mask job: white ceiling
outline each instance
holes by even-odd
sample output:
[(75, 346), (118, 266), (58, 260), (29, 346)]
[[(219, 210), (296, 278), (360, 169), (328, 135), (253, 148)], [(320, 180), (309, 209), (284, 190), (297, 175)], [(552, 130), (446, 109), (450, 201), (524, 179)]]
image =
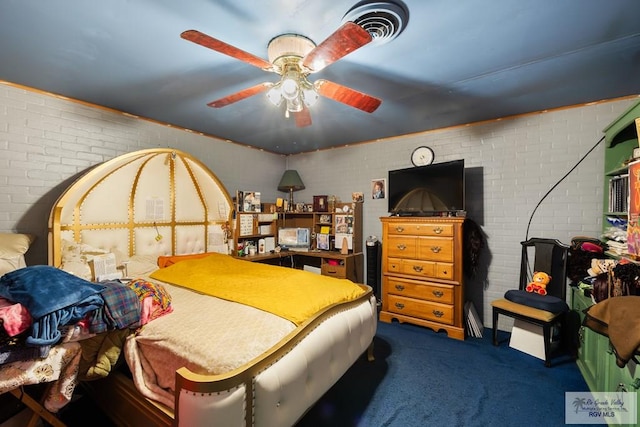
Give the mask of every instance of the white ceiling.
[(133, 0), (1, 0), (0, 5), (0, 79), (59, 94), (278, 153), (291, 154), (432, 129), (640, 93), (640, 1), (636, 0), (403, 0), (410, 16), (405, 30), (394, 40), (385, 44), (370, 43), (311, 76), (310, 80), (327, 79), (382, 99), (382, 104), (372, 115), (323, 97), (311, 110), (312, 126), (299, 128), (261, 94), (218, 109), (205, 105), (214, 100), (265, 81), (277, 82), (277, 76), (220, 53), (179, 38), (183, 31), (193, 28), (266, 60), (268, 41), (282, 33), (298, 33), (320, 43), (341, 26), (343, 17), (357, 1), (331, 0)]

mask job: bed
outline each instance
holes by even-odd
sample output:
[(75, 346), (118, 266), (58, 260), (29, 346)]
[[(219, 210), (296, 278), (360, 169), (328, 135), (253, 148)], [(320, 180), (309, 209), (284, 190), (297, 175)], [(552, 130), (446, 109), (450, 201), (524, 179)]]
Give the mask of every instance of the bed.
[[(119, 425), (178, 425), (182, 426), (241, 425), (285, 426), (294, 424), (344, 373), (363, 354), (372, 355), (371, 347), (376, 330), (376, 301), (369, 286), (284, 267), (268, 266), (236, 259), (228, 255), (227, 241), (233, 212), (230, 195), (214, 174), (202, 163), (185, 152), (169, 148), (137, 151), (120, 156), (95, 167), (71, 185), (53, 206), (49, 221), (49, 264), (88, 280), (118, 276), (133, 278), (158, 286), (171, 296), (171, 310), (126, 337), (122, 350), (129, 369), (114, 369), (98, 380), (84, 382), (83, 386), (99, 405)], [(261, 296), (235, 297), (246, 292), (224, 286), (231, 281), (221, 273), (253, 278), (249, 288), (265, 288), (268, 294), (286, 291), (287, 299), (298, 291), (291, 284), (309, 285), (316, 280), (335, 280), (321, 284), (337, 291), (336, 300), (328, 300), (302, 314), (267, 310)], [(215, 278), (225, 289), (222, 294), (209, 292), (209, 281)], [(145, 353), (149, 346), (173, 353)], [(171, 338), (161, 335), (173, 327), (178, 329)], [(197, 277), (189, 276), (188, 283), (178, 283), (182, 277), (193, 272)], [(200, 341), (205, 342), (204, 349), (190, 348)], [(170, 265), (158, 270), (158, 262)], [(271, 282), (264, 281), (267, 276), (274, 276)]]

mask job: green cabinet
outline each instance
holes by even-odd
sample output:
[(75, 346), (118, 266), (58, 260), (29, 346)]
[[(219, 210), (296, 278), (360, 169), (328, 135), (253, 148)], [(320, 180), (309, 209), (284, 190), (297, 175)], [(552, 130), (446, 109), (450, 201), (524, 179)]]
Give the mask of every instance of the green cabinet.
[[(580, 326), (578, 332), (578, 357), (576, 362), (591, 392), (611, 392), (618, 391), (637, 392), (637, 407), (640, 411), (640, 366), (632, 360), (623, 368), (619, 368), (616, 363), (616, 359), (607, 337), (603, 336), (584, 326)], [(574, 287), (571, 296), (571, 309), (579, 315), (581, 324), (585, 316), (584, 310), (593, 304), (592, 299), (584, 295), (583, 291)]]
[[(605, 357), (602, 356), (607, 352), (609, 344), (607, 338), (583, 326), (580, 326), (578, 332), (578, 357), (576, 362), (591, 391), (605, 391), (604, 377), (600, 374), (605, 371)], [(584, 296), (581, 290), (572, 287), (572, 309), (579, 313), (581, 325), (584, 317), (584, 310), (592, 304), (591, 298)]]

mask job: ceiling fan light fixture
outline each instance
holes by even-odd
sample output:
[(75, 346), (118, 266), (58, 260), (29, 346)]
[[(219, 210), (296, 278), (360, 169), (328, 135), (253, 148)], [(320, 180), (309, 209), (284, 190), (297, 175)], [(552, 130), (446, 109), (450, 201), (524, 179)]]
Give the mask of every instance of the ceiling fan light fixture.
[(296, 73), (288, 73), (281, 79), (281, 92), (283, 97), (288, 100), (296, 99), (300, 96), (299, 77)]
[(281, 91), (281, 82), (278, 82), (278, 83), (274, 85), (268, 90), (266, 94), (267, 98), (273, 105), (278, 106), (281, 104), (283, 99)]
[(302, 85), (302, 93), (305, 104), (309, 107), (315, 105), (319, 98), (319, 95), (314, 86), (305, 79)]

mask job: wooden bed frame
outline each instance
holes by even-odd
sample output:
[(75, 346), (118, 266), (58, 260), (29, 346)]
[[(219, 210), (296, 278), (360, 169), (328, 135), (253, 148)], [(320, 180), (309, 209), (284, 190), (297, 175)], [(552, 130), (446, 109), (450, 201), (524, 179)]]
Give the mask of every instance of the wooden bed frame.
[[(372, 358), (372, 344), (376, 329), (376, 302), (370, 287), (361, 285), (367, 292), (357, 300), (328, 307), (295, 329), (270, 350), (249, 363), (223, 375), (198, 375), (183, 367), (176, 372), (175, 411), (141, 396), (129, 377), (116, 371), (105, 379), (84, 383), (85, 388), (103, 410), (119, 425), (171, 426), (256, 425), (293, 425), (346, 371), (366, 350)], [(70, 186), (53, 206), (49, 221), (49, 264), (61, 267), (63, 240), (84, 244), (107, 251), (116, 251), (130, 257), (136, 255), (175, 255), (208, 252), (227, 252), (226, 239), (232, 214), (231, 198), (216, 176), (203, 164), (186, 153), (173, 149), (149, 149), (123, 155), (95, 167)]]

